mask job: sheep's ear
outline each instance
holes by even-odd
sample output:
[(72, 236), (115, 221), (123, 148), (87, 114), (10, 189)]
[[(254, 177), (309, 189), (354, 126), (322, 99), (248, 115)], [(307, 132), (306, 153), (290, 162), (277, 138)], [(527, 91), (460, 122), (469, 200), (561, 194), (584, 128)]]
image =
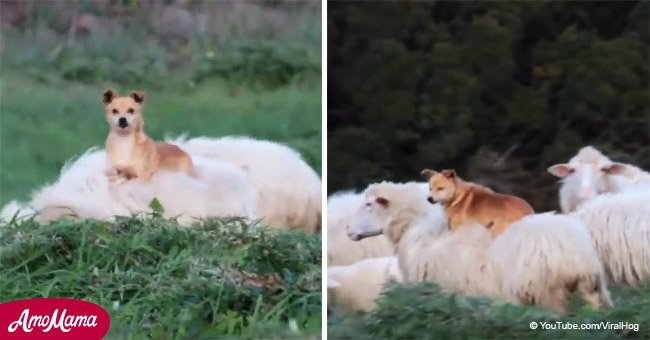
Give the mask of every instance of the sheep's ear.
[(381, 197), (377, 197), (375, 200), (377, 203), (384, 207), (387, 207), (389, 204), (389, 200), (385, 198), (380, 196)]
[(441, 170), (442, 175), (446, 177), (447, 178), (451, 179), (456, 177), (456, 175), (455, 170), (451, 169)]
[(337, 288), (341, 287), (341, 283), (336, 280), (328, 277), (327, 282), (327, 287), (328, 289)]
[(438, 172), (435, 171), (430, 169), (425, 169), (421, 171), (420, 175), (424, 178), (428, 180), (429, 179)]
[(610, 175), (618, 175), (624, 173), (627, 167), (625, 164), (621, 163), (614, 163), (610, 165), (602, 168), (602, 171)]
[(112, 102), (115, 97), (117, 96), (115, 92), (111, 89), (108, 89), (103, 92), (103, 102), (104, 104), (108, 104)]
[(551, 174), (557, 177), (562, 178), (566, 177), (573, 173), (574, 169), (567, 164), (557, 164), (548, 168), (547, 171)]
[(131, 93), (130, 96), (136, 103), (140, 104), (144, 103), (145, 93), (143, 92), (137, 91)]

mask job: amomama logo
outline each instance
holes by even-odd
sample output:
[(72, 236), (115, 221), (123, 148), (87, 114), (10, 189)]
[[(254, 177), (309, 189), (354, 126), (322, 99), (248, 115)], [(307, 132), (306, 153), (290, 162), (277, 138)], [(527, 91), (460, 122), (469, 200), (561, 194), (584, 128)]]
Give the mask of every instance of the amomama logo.
[(90, 302), (64, 298), (35, 298), (31, 299), (19, 300), (0, 304), (0, 339), (102, 339), (108, 331), (110, 326), (110, 319), (108, 314), (102, 307)]

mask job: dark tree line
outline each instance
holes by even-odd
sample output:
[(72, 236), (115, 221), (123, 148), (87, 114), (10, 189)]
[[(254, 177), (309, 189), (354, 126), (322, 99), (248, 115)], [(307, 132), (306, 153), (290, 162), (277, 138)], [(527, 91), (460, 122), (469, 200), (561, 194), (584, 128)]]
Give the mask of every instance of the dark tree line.
[(328, 184), (330, 192), (352, 188), (360, 189), (371, 183), (386, 179), (397, 181), (417, 180), (422, 168), (455, 168), (462, 177), (487, 185), (498, 191), (522, 195), (538, 210), (558, 209), (556, 179), (546, 173), (547, 166), (568, 160), (582, 146), (593, 145), (616, 160), (633, 163), (646, 169), (650, 166), (649, 57), (649, 3), (635, 1), (455, 2), (328, 2)]

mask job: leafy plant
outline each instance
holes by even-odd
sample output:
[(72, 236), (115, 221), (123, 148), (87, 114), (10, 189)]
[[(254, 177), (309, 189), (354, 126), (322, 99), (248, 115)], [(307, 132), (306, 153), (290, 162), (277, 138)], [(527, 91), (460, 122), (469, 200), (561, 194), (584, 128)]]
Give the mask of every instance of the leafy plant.
[(52, 296), (82, 299), (98, 303), (109, 311), (112, 321), (110, 336), (131, 338), (154, 337), (174, 338), (234, 335), (263, 336), (302, 336), (320, 333), (320, 238), (295, 231), (270, 230), (249, 225), (240, 220), (211, 219), (198, 222), (191, 227), (180, 227), (173, 221), (157, 218), (118, 218), (112, 223), (90, 220), (83, 221), (62, 219), (45, 226), (32, 221), (0, 225), (0, 286), (2, 302), (31, 297)]

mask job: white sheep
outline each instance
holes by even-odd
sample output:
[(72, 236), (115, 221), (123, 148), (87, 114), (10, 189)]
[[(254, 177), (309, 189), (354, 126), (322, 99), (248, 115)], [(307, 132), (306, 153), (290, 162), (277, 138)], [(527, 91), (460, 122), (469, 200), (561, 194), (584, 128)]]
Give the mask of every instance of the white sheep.
[(625, 166), (623, 172), (619, 175), (613, 177), (612, 184), (615, 192), (634, 191), (650, 190), (650, 173), (649, 173), (634, 165), (628, 164), (624, 164)]
[(580, 206), (573, 214), (587, 225), (596, 248), (599, 257), (604, 266), (609, 278), (614, 282), (638, 287), (644, 281), (650, 279), (650, 191), (634, 191), (628, 192), (602, 195)]
[(496, 240), (492, 241), (488, 231), (479, 225), (468, 225), (450, 233), (435, 217), (428, 216), (418, 199), (413, 199), (412, 190), (401, 190), (391, 183), (384, 189), (381, 184), (366, 193), (367, 208), (359, 212), (355, 224), (351, 229), (351, 238), (358, 239), (384, 233), (396, 244), (398, 261), (406, 282), (433, 281), (447, 291), (473, 295), (484, 295), (502, 299), (512, 303), (526, 303), (544, 305), (564, 312), (568, 296), (579, 291), (594, 308), (611, 305), (604, 272), (586, 228), (579, 220), (573, 217), (547, 213), (528, 216), (516, 222)]
[[(164, 210), (163, 217), (178, 217), (179, 224), (188, 225), (196, 219), (210, 216), (233, 217), (242, 217), (251, 220), (256, 218), (255, 189), (245, 173), (230, 164), (193, 155), (197, 176), (196, 180), (179, 172), (159, 171), (147, 182), (133, 180), (111, 187), (105, 174), (106, 164), (106, 155), (104, 151), (92, 149), (74, 161), (68, 163), (63, 167), (60, 177), (55, 183), (45, 186), (34, 193), (31, 201), (26, 206), (38, 212), (37, 220), (48, 221), (64, 215), (71, 215), (83, 218), (109, 219), (113, 216), (126, 216), (136, 213), (153, 211), (149, 205), (154, 198), (158, 199)], [(9, 204), (3, 211), (3, 217), (12, 215), (19, 206), (15, 204)]]
[(346, 266), (339, 266), (329, 267), (327, 271), (328, 307), (337, 313), (371, 312), (376, 306), (375, 301), (379, 296), (386, 283), (391, 281), (398, 282), (402, 282), (402, 276), (398, 266), (397, 258), (393, 256), (388, 257), (368, 258)]
[(372, 184), (364, 191), (363, 204), (357, 211), (352, 224), (348, 230), (348, 235), (352, 240), (363, 241), (369, 238), (381, 236), (389, 239), (400, 262), (400, 268), (407, 280), (411, 275), (409, 263), (413, 263), (417, 258), (421, 249), (426, 246), (439, 235), (448, 229), (443, 208), (438, 204), (432, 204), (428, 202), (429, 194), (428, 184), (415, 182), (401, 183), (384, 182), (376, 184)]
[(573, 211), (582, 203), (604, 193), (624, 191), (637, 186), (650, 187), (650, 174), (633, 165), (614, 162), (592, 146), (588, 146), (580, 149), (578, 153), (567, 163), (553, 165), (548, 168), (548, 172), (562, 179), (562, 185), (559, 192), (561, 210), (566, 213)]
[(319, 232), (321, 225), (321, 213), (322, 191), (320, 178), (317, 174), (302, 158), (295, 150), (281, 144), (242, 137), (225, 137), (216, 139), (203, 137), (186, 140), (182, 137), (171, 141), (193, 156), (200, 156), (229, 163), (239, 168), (247, 174), (257, 191), (257, 213), (262, 220), (263, 224), (275, 227), (287, 227)]
[(351, 192), (335, 193), (329, 197), (327, 207), (327, 266), (342, 266), (349, 265), (366, 258), (390, 256), (394, 254), (393, 244), (385, 236), (381, 235), (371, 238), (367, 238), (357, 242), (351, 240), (348, 236), (346, 231), (348, 226), (353, 225), (353, 218), (358, 210), (363, 204), (363, 195)]
[(597, 257), (597, 253), (586, 226), (573, 216), (559, 215), (552, 213), (545, 213), (527, 216), (516, 222), (490, 246), (486, 264), (492, 267), (495, 282), (502, 281), (494, 288), (501, 289), (502, 298), (511, 297), (522, 303), (546, 305), (561, 312), (565, 310), (568, 298), (575, 293), (581, 293), (590, 306), (596, 309), (602, 306), (612, 307), (612, 302), (610, 297), (602, 264)]

